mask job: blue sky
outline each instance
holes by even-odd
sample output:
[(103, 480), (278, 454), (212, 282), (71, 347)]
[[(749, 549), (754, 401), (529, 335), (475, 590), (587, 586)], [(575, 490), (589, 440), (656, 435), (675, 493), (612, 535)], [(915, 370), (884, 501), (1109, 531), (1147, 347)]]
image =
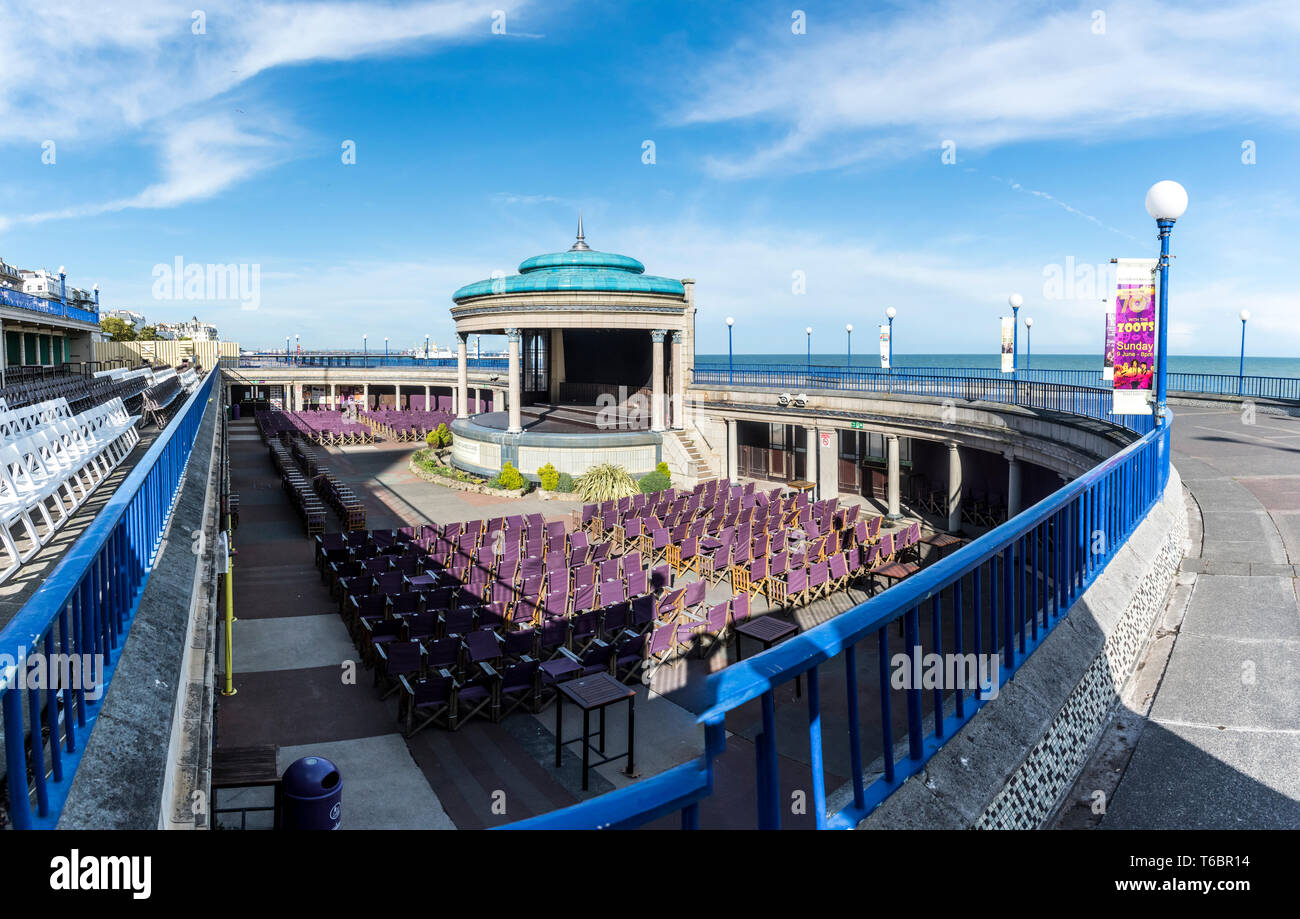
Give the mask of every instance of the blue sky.
[[(450, 294), (461, 285), (569, 245), (580, 208), (592, 247), (637, 256), (652, 274), (697, 278), (699, 351), (725, 351), (725, 316), (735, 316), (738, 351), (801, 351), (806, 324), (819, 351), (839, 351), (846, 321), (867, 331), (894, 305), (899, 352), (994, 351), (1008, 293), (1023, 294), (1038, 353), (1096, 351), (1104, 285), (1049, 299), (1044, 283), (1053, 266), (1107, 266), (1110, 258), (1154, 255), (1154, 227), (1142, 204), (1149, 184), (1170, 177), (1187, 186), (1191, 204), (1175, 231), (1171, 351), (1188, 354), (1235, 353), (1241, 307), (1252, 310), (1252, 354), (1300, 355), (1294, 254), (1300, 205), (1298, 3), (1071, 3), (801, 4), (806, 32), (794, 33), (792, 5), (761, 2), (207, 3), (199, 35), (188, 4), (142, 1), (108, 13), (96, 2), (40, 6), (0, 0), (0, 20), (24, 49), (0, 57), (0, 257), (21, 267), (67, 267), (72, 284), (102, 286), (102, 304), (173, 322), (196, 313), (245, 346), (283, 347), (285, 335), (301, 334), (306, 347), (382, 346), (451, 341)], [(187, 264), (249, 263), (261, 272), (257, 310), (226, 300), (156, 299), (153, 268), (181, 257)], [(355, 141), (356, 164), (343, 164), (341, 144)], [(655, 163), (643, 163), (643, 142), (654, 141)], [(957, 162), (942, 162), (947, 140)]]

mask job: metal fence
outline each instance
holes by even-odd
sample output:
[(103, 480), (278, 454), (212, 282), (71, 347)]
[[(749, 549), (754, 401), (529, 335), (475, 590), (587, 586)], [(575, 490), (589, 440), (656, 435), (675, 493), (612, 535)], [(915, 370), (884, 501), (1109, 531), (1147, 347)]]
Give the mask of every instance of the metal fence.
[[(703, 688), (706, 704), (698, 720), (705, 732), (705, 751), (698, 758), (649, 779), (573, 806), (508, 826), (519, 829), (635, 827), (679, 811), (683, 828), (698, 827), (700, 806), (714, 794), (717, 760), (726, 750), (726, 715), (753, 700), (760, 703), (762, 730), (756, 739), (752, 797), (757, 828), (779, 829), (784, 801), (777, 748), (777, 690), (800, 678), (806, 682), (806, 749), (811, 778), (810, 803), (819, 828), (852, 828), (910, 777), (994, 696), (1096, 578), (1160, 497), (1168, 448), (1168, 426), (1154, 429), (1150, 416), (1110, 416), (1110, 391), (1050, 383), (998, 381), (901, 374), (890, 383), (899, 392), (1009, 401), (1111, 421), (1143, 435), (1120, 452), (995, 529), (867, 601), (764, 652), (709, 675)], [(970, 655), (997, 662), (997, 677), (982, 684), (930, 689), (916, 684), (894, 689), (890, 630), (898, 629), (904, 670), (919, 673), (928, 654)], [(837, 811), (829, 811), (821, 691), (841, 669), (849, 748), (836, 773), (849, 775), (849, 801)], [(736, 385), (786, 386), (782, 370), (746, 371)], [(845, 375), (843, 387), (871, 391), (880, 385), (874, 374)], [(858, 657), (876, 652), (879, 666), (871, 674), (859, 669)], [(879, 719), (873, 729), (863, 712)]]
[[(412, 355), (354, 354), (303, 354), (297, 355), (271, 352), (253, 353), (240, 353), (238, 366), (242, 368), (378, 368), (453, 369), (457, 367), (457, 358), (437, 357), (426, 358)], [(499, 370), (508, 370), (508, 358), (471, 358), (467, 358), (468, 369)]]
[(96, 311), (74, 306), (62, 301), (47, 299), (0, 286), (0, 305), (26, 311), (64, 318), (69, 318), (85, 322), (98, 324), (99, 316)]
[[(0, 634), (0, 702), (2, 708), (10, 819), (17, 830), (55, 827), (118, 662), (174, 506), (193, 446), (219, 371), (212, 370), (123, 481), (58, 565)], [(86, 685), (86, 669), (95, 672), (94, 661), (102, 662), (102, 678), (93, 685)], [(56, 669), (61, 674), (58, 687), (36, 677)]]
[[(1028, 382), (1050, 383), (1110, 390), (1112, 384), (1097, 370), (1017, 370), (1014, 375), (1001, 373), (997, 368), (896, 367), (891, 370), (811, 364), (737, 364), (730, 368), (725, 363), (696, 364), (693, 381), (702, 385), (750, 385), (768, 387), (911, 393), (917, 390), (905, 388), (916, 378), (998, 381), (1009, 384)], [(1166, 378), (1169, 392), (1237, 396), (1300, 401), (1300, 378), (1178, 372), (1169, 372)]]

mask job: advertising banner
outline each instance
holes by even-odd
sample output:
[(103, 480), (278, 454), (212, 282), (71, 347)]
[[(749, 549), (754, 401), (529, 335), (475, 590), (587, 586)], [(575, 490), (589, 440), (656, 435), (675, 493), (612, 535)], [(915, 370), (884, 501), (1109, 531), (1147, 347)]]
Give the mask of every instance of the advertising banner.
[(1102, 375), (1103, 380), (1113, 380), (1115, 344), (1115, 314), (1113, 309), (1108, 308), (1105, 315), (1104, 352), (1104, 361)]
[(879, 326), (880, 334), (880, 357), (882, 369), (890, 369), (890, 361), (889, 357), (890, 349), (890, 326), (886, 325)]
[(1113, 414), (1152, 414), (1151, 402), (1156, 366), (1157, 294), (1156, 259), (1117, 259), (1115, 302), (1115, 336), (1113, 366)]
[(1010, 373), (1014, 371), (1014, 347), (1015, 321), (1013, 317), (1001, 317), (1001, 373)]

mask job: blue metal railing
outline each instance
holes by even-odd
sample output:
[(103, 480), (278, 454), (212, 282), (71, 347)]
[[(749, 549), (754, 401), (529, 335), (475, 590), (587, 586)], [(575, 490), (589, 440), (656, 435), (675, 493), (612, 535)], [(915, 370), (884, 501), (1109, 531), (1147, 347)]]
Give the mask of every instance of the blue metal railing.
[[(0, 633), (0, 704), (2, 708), (10, 819), (16, 829), (55, 827), (116, 666), (169, 521), (185, 470), (219, 371), (213, 369), (131, 471), (39, 589)], [(57, 660), (56, 655), (86, 664), (97, 657), (102, 663), (102, 681), (96, 686), (77, 685), (46, 688), (27, 677), (28, 667)]]
[[(1017, 382), (1051, 383), (1109, 390), (1112, 383), (1102, 378), (1101, 370), (1017, 370), (1015, 374), (1003, 374), (996, 368), (896, 367), (892, 370), (811, 364), (789, 364), (737, 365), (731, 371), (726, 364), (697, 364), (694, 370), (694, 379), (697, 384), (752, 385), (771, 387), (914, 393), (916, 389), (907, 389), (908, 381), (920, 378), (1002, 381), (1010, 388)], [(1300, 401), (1300, 378), (1181, 372), (1169, 372), (1168, 392), (1239, 396)]]
[[(435, 369), (456, 368), (457, 358), (437, 357), (426, 358), (413, 355), (353, 354), (308, 354), (296, 355), (272, 352), (258, 353), (241, 353), (238, 366), (242, 368), (355, 368), (359, 369), (396, 367), (403, 368)], [(467, 360), (468, 369), (497, 370), (508, 370), (508, 358), (471, 358)]]
[(70, 305), (58, 300), (50, 300), (0, 286), (0, 305), (63, 318), (68, 318), (98, 324), (99, 316), (97, 312)]
[[(992, 531), (860, 605), (773, 648), (708, 676), (704, 688), (706, 704), (698, 720), (705, 728), (706, 750), (698, 759), (619, 791), (511, 825), (519, 829), (634, 827), (679, 810), (683, 828), (698, 826), (700, 806), (714, 793), (716, 759), (725, 751), (726, 715), (753, 700), (760, 702), (762, 730), (755, 741), (754, 801), (758, 828), (779, 829), (783, 805), (776, 737), (776, 690), (801, 677), (807, 681), (807, 760), (811, 773), (811, 803), (818, 828), (853, 828), (914, 773), (1004, 685), (1106, 566), (1161, 496), (1160, 464), (1167, 462), (1169, 426), (1153, 427), (1151, 416), (1111, 416), (1109, 391), (1021, 380), (1020, 403), (1101, 418), (1144, 435), (1123, 450)], [(822, 731), (821, 674), (842, 665), (848, 740), (848, 764), (851, 800), (837, 812), (828, 811)], [(997, 662), (997, 678), (981, 686), (892, 687), (897, 668), (919, 674), (927, 655), (947, 652)], [(1011, 386), (990, 386), (987, 378), (948, 379), (916, 376), (907, 391), (962, 398), (977, 390), (982, 398), (1010, 402)], [(879, 718), (874, 738), (864, 731), (858, 653), (878, 654), (874, 700)], [(742, 383), (736, 385), (785, 386), (779, 369)], [(890, 627), (897, 625), (902, 634), (899, 663), (890, 654)], [(877, 384), (848, 374), (844, 385), (871, 390)], [(871, 769), (865, 767), (864, 746), (871, 741), (877, 754)]]

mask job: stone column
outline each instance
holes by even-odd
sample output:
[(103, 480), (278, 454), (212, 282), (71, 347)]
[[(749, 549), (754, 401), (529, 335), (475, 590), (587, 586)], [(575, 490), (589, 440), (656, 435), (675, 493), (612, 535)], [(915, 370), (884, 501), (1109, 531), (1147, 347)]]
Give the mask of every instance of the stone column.
[(961, 457), (958, 444), (954, 441), (948, 443), (948, 531), (955, 533), (961, 530), (961, 510), (963, 489)]
[(331, 409), (337, 409), (336, 389), (336, 385), (330, 382), (329, 387), (329, 401)]
[(369, 410), (370, 405), (369, 398), (369, 388), (368, 383), (363, 384), (363, 410)]
[(685, 429), (685, 376), (683, 358), (683, 332), (674, 330), (671, 334), (671, 357), (673, 378), (672, 395), (672, 427), (678, 429)]
[(424, 387), (424, 409), (428, 412), (430, 409), (429, 403), (430, 397), (430, 387), (426, 384)]
[(734, 483), (738, 480), (738, 451), (737, 422), (733, 419), (727, 418), (726, 423), (727, 440), (726, 459), (727, 480)]
[[(457, 332), (457, 384), (455, 394), (456, 414), (458, 418), (464, 418), (468, 415), (467, 408), (467, 335)], [(512, 362), (512, 375), (514, 374), (517, 361), (517, 345), (512, 345)]]
[(549, 398), (552, 403), (559, 403), (561, 399), (561, 384), (564, 379), (565, 367), (562, 329), (551, 329), (549, 333), (550, 341), (548, 370), (549, 390)]
[(508, 433), (518, 433), (522, 431), (521, 418), (521, 397), (522, 387), (520, 358), (521, 332), (518, 328), (505, 329), (508, 338), (509, 374), (509, 396), (508, 400), (509, 414)]
[(887, 450), (887, 497), (888, 505), (886, 519), (892, 522), (896, 522), (902, 518), (900, 510), (900, 465), (898, 436), (890, 434), (886, 436)]
[(652, 431), (663, 431), (665, 427), (664, 394), (664, 340), (667, 333), (662, 329), (651, 330), (652, 350)]
[[(806, 439), (805, 448), (805, 480), (816, 483), (818, 479), (817, 474), (817, 435), (815, 427), (809, 425), (805, 430)], [(813, 498), (819, 498), (815, 489), (812, 493)]]
[(818, 430), (818, 474), (817, 478), (819, 495), (822, 500), (827, 500), (838, 495), (839, 491), (838, 478), (838, 432), (834, 429), (826, 428)]
[(503, 390), (495, 389), (492, 392), (492, 408), (493, 412), (500, 412), (504, 410)]
[(395, 404), (394, 406), (395, 410), (401, 410), (401, 392), (400, 383), (395, 385)]
[(1021, 509), (1021, 470), (1019, 461), (1011, 451), (1005, 454), (1008, 464), (1007, 507), (1008, 519), (1019, 513)]

